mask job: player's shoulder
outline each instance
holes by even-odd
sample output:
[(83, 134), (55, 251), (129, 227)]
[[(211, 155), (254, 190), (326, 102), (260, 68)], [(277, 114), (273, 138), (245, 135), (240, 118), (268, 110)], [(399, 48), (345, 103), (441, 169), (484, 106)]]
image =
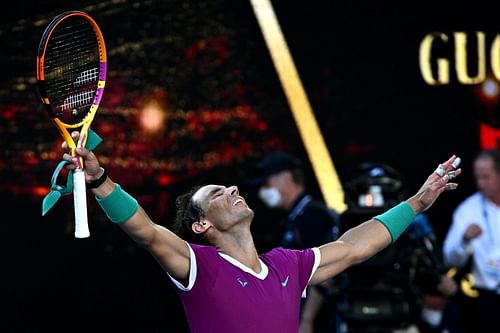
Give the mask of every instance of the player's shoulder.
[(188, 243), (189, 247), (197, 254), (217, 254), (217, 251), (215, 247), (214, 246), (197, 244), (195, 243)]
[(274, 259), (280, 260), (281, 259), (289, 260), (292, 259), (297, 259), (297, 258), (306, 254), (313, 251), (312, 249), (307, 249), (301, 250), (295, 249), (291, 249), (280, 247), (276, 247), (265, 253), (261, 255), (261, 258)]

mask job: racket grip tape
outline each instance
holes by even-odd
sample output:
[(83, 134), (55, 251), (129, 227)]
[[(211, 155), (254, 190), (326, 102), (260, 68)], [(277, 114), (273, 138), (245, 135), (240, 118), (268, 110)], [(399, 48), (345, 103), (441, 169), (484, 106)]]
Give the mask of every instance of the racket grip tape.
[(75, 232), (74, 234), (76, 238), (86, 238), (90, 236), (89, 228), (88, 224), (87, 207), (86, 189), (86, 185), (84, 173), (83, 169), (76, 169), (73, 173), (73, 181), (74, 185), (73, 192), (74, 198), (75, 220)]

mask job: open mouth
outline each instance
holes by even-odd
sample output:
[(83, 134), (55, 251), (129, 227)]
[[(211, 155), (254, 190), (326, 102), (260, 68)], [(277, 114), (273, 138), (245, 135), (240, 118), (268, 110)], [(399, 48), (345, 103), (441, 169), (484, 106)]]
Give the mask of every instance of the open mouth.
[(233, 206), (240, 205), (245, 205), (245, 201), (241, 198), (236, 199), (233, 203)]

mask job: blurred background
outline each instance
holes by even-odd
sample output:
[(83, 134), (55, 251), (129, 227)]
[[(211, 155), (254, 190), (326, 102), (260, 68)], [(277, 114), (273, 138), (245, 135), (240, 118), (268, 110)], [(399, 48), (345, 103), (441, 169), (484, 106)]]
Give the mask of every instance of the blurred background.
[[(92, 199), (88, 203), (91, 238), (75, 240), (72, 196), (63, 197), (47, 215), (41, 216), (42, 199), (49, 191), (51, 175), (60, 159), (60, 136), (40, 103), (36, 84), (35, 63), (39, 40), (48, 22), (65, 10), (85, 10), (98, 22), (105, 37), (108, 55), (108, 76), (103, 99), (92, 127), (105, 141), (96, 149), (111, 177), (136, 197), (156, 222), (168, 227), (172, 222), (175, 197), (197, 183), (235, 184), (257, 214), (253, 226), (259, 252), (274, 247), (277, 213), (266, 209), (244, 185), (257, 160), (269, 151), (285, 150), (306, 161), (308, 189), (320, 199), (322, 195), (258, 24), (249, 1), (202, 0), (18, 1), (0, 13), (1, 74), (0, 87), (0, 202), (3, 212), (1, 235), (0, 331), (5, 332), (43, 332), (64, 329), (74, 332), (96, 327), (118, 331), (187, 332), (182, 308), (164, 274), (153, 258), (110, 223)], [(471, 170), (471, 159), (480, 149), (497, 145), (499, 118), (497, 96), (499, 59), (492, 58), (500, 28), (492, 2), (476, 1), (465, 6), (440, 7), (419, 2), (400, 7), (382, 3), (352, 4), (312, 0), (307, 2), (272, 1), (275, 11), (331, 157), (342, 182), (349, 180), (356, 165), (365, 161), (388, 163), (403, 175), (406, 191), (415, 192), (437, 165), (455, 153), (463, 159), (459, 190), (446, 194), (427, 214), (440, 241), (445, 236), (455, 205), (475, 190)], [(421, 69), (419, 51), (425, 37), (437, 31), (449, 37), (447, 43), (439, 40), (429, 63), (437, 78), (436, 57), (449, 59), (449, 83), (433, 84), (426, 81)], [(484, 64), (486, 78), (464, 83), (458, 78), (454, 35), (459, 32), (467, 35), (467, 73), (474, 78)], [(484, 37), (484, 55), (478, 54), (480, 31)]]

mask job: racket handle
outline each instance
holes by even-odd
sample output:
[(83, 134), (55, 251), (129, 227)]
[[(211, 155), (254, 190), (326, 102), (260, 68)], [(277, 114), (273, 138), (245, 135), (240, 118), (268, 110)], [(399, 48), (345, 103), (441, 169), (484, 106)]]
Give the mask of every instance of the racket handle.
[(83, 169), (75, 169), (73, 173), (73, 181), (74, 185), (73, 194), (74, 198), (75, 220), (75, 238), (86, 238), (90, 236), (88, 224), (87, 211), (86, 189), (85, 178)]

